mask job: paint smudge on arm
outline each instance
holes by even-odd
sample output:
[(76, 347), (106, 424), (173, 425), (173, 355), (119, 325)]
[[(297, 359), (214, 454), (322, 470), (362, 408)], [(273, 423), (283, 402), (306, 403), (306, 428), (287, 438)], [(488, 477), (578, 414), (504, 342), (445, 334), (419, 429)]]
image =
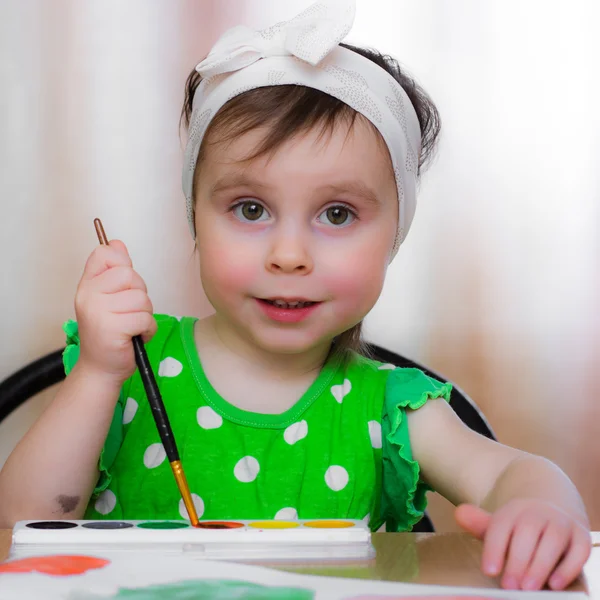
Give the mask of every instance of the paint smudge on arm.
[(65, 514), (73, 512), (77, 507), (80, 500), (80, 496), (60, 495), (56, 499), (56, 501), (60, 507), (62, 513)]

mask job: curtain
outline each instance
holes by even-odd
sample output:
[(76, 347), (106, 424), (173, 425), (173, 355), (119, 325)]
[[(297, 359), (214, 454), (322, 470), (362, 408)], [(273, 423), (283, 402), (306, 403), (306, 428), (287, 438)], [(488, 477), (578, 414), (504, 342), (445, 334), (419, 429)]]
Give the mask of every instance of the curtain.
[[(600, 446), (596, 441), (600, 412), (594, 377), (600, 362), (600, 179), (597, 166), (600, 149), (600, 42), (595, 29), (600, 17), (600, 5), (592, 0), (557, 1), (551, 0), (357, 0), (357, 20), (349, 42), (376, 47), (397, 57), (431, 95), (440, 110), (443, 126), (437, 157), (422, 179), (414, 227), (389, 270), (383, 294), (366, 321), (367, 338), (423, 362), (455, 381), (477, 402), (503, 442), (549, 457), (563, 467), (582, 491), (596, 529), (600, 528), (600, 507), (592, 501), (600, 495)], [(239, 22), (259, 28), (292, 16), (311, 1), (227, 0), (79, 1), (8, 0), (0, 4), (0, 176), (2, 267), (0, 377), (64, 343), (60, 323), (73, 315), (73, 296), (86, 258), (97, 242), (91, 220), (101, 216), (109, 236), (123, 239), (148, 286), (156, 312), (205, 316), (211, 309), (202, 294), (185, 217), (180, 178), (182, 147), (178, 127), (185, 77), (224, 29)], [(50, 396), (20, 410), (0, 426), (0, 464)]]

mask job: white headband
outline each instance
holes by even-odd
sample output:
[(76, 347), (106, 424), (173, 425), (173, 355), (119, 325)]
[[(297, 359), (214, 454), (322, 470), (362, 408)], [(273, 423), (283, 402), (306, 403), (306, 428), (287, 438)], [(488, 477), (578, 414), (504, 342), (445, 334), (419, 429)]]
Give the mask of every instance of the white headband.
[(355, 14), (355, 0), (320, 0), (292, 19), (258, 32), (244, 26), (234, 27), (223, 34), (206, 58), (195, 67), (203, 79), (195, 91), (187, 145), (185, 149), (182, 182), (187, 205), (187, 215), (192, 234), (195, 239), (194, 206), (192, 195), (194, 173), (201, 143), (210, 121), (224, 104), (234, 97), (254, 88), (278, 85), (300, 85), (322, 91), (342, 101), (364, 116), (377, 128), (387, 145), (394, 170), (399, 202), (399, 221), (392, 257), (396, 254), (408, 231), (415, 212), (418, 159), (421, 147), (421, 133), (416, 113), (404, 90), (390, 74), (367, 58), (338, 45), (351, 29)]

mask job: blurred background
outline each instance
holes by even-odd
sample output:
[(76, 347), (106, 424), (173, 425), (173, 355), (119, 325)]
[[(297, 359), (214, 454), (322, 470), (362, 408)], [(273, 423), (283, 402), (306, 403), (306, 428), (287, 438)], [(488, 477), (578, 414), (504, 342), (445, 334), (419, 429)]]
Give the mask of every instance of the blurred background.
[[(414, 227), (390, 269), (383, 296), (367, 320), (367, 338), (427, 364), (457, 383), (478, 403), (501, 441), (552, 459), (569, 474), (582, 492), (595, 529), (600, 530), (600, 404), (597, 373), (600, 368), (600, 48), (600, 5), (594, 0), (452, 0), (357, 0), (357, 20), (348, 42), (375, 47), (396, 56), (434, 98), (443, 119), (442, 136), (437, 158), (423, 178)], [(311, 0), (175, 0), (3, 0), (0, 4), (0, 308), (0, 379), (64, 343), (62, 321), (74, 317), (73, 298), (86, 258), (97, 243), (92, 220), (101, 216), (109, 236), (125, 240), (137, 269), (146, 280), (156, 312), (205, 316), (212, 311), (202, 294), (180, 187), (182, 147), (178, 126), (186, 76), (225, 29), (240, 22), (258, 28), (293, 16)], [(0, 465), (55, 392), (52, 388), (27, 403), (0, 424)], [(438, 529), (454, 529), (448, 504), (433, 497), (431, 513)]]

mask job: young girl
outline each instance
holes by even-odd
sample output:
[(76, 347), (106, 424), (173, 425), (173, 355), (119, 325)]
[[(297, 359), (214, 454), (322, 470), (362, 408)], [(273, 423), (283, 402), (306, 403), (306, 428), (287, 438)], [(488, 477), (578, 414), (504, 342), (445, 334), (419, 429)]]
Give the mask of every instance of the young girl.
[(135, 366), (131, 337), (143, 334), (168, 412), (200, 519), (366, 518), (374, 531), (385, 523), (388, 531), (410, 530), (424, 513), (426, 490), (433, 488), (457, 505), (456, 520), (484, 543), (482, 570), (501, 577), (505, 588), (563, 588), (579, 574), (590, 552), (589, 523), (580, 497), (569, 479), (551, 462), (485, 439), (465, 427), (447, 404), (451, 388), (414, 369), (397, 369), (360, 355), (360, 324), (380, 295), (386, 269), (406, 235), (414, 213), (418, 172), (434, 147), (439, 128), (437, 111), (427, 96), (390, 57), (340, 44), (353, 23), (354, 5), (350, 0), (317, 2), (293, 20), (257, 33), (241, 26), (227, 32), (189, 78), (183, 115), (190, 125), (183, 177), (189, 220), (199, 254), (203, 286), (216, 314), (202, 320), (155, 315), (142, 278), (134, 270), (124, 243), (116, 241), (92, 251), (75, 296), (76, 322), (67, 323), (66, 379), (50, 407), (17, 446), (0, 475), (0, 522), (5, 528), (20, 519), (169, 519), (186, 517)]

